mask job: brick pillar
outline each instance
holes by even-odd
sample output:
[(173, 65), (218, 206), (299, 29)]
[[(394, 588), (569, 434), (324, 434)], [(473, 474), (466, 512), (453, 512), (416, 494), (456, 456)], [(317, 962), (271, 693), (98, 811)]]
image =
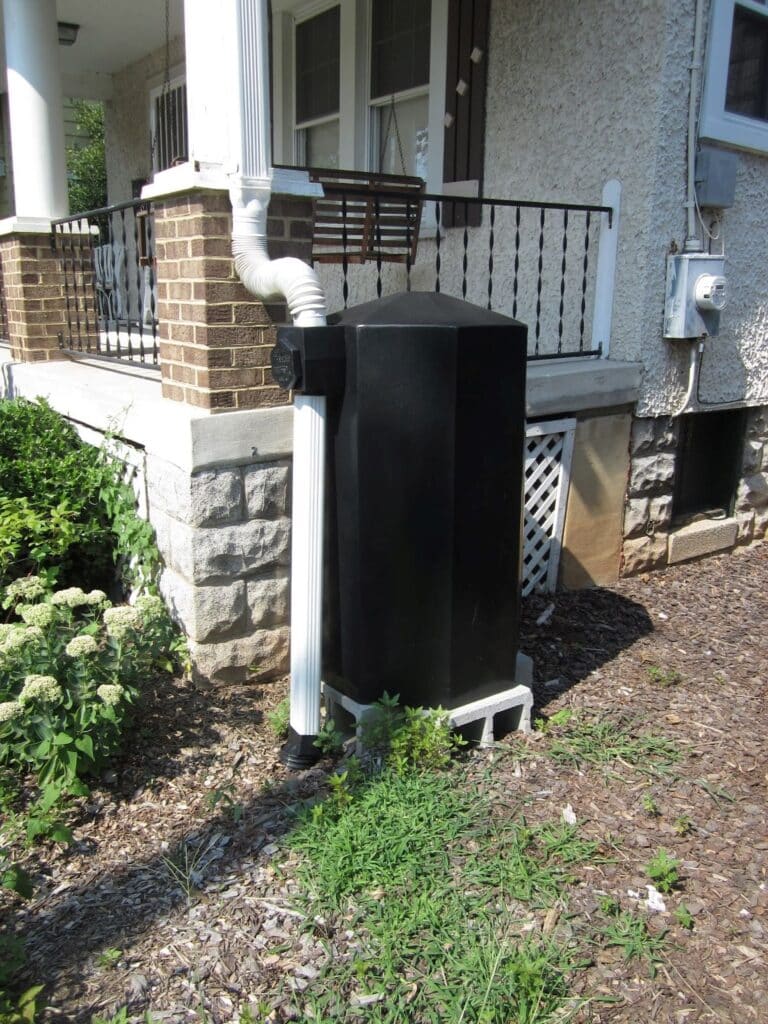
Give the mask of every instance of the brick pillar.
[[(168, 198), (156, 206), (156, 244), (162, 390), (164, 397), (218, 412), (287, 404), (290, 396), (272, 383), (269, 367), (270, 352), (275, 340), (274, 323), (286, 320), (284, 307), (266, 306), (245, 290), (237, 277), (231, 253), (231, 207), (227, 193), (205, 189), (190, 196)], [(308, 260), (311, 251), (312, 201), (278, 196), (269, 206), (269, 250), (272, 257), (291, 255)]]
[(13, 234), (0, 239), (0, 259), (2, 263), (2, 281), (9, 339), (13, 358), (19, 361), (30, 362), (60, 358), (59, 338), (67, 329), (67, 314), (63, 266), (51, 250), (50, 236), (46, 234)]

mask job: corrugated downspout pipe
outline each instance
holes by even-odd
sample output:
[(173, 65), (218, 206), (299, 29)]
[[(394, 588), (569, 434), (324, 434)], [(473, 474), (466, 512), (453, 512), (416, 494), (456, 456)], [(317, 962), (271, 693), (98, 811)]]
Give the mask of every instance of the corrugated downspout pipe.
[[(291, 769), (307, 768), (319, 758), (319, 752), (314, 745), (320, 726), (322, 619), (323, 531), (326, 396), (294, 394), (294, 411), (291, 582), (291, 665), (289, 738), (280, 756)], [(246, 289), (263, 301), (286, 300), (293, 325), (307, 327), (325, 325), (327, 310), (325, 294), (314, 270), (298, 258), (269, 259), (267, 248), (266, 231), (269, 188), (244, 184), (230, 188), (233, 211), (232, 251), (237, 272)]]
[(324, 291), (313, 268), (298, 258), (287, 257), (271, 260), (268, 255), (266, 229), (270, 193), (268, 189), (237, 186), (230, 189), (233, 213), (232, 250), (237, 273), (246, 288), (255, 296), (265, 301), (286, 300), (292, 322), (298, 326), (317, 326), (326, 324), (327, 306)]

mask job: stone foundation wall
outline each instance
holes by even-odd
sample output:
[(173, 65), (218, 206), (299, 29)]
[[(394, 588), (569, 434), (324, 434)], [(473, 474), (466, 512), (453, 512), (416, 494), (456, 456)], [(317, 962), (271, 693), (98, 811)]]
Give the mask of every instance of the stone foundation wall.
[[(634, 419), (630, 442), (630, 470), (624, 517), (624, 539), (622, 557), (622, 575), (627, 576), (664, 567), (667, 563), (707, 552), (707, 542), (703, 537), (704, 528), (699, 524), (675, 530), (672, 526), (672, 508), (678, 438), (678, 421), (671, 417)], [(734, 515), (727, 520), (712, 520), (711, 551), (764, 539), (768, 528), (768, 408), (758, 407), (747, 410), (747, 423), (740, 477), (735, 498)], [(701, 540), (686, 544), (675, 543), (685, 529), (690, 531), (693, 538), (701, 535)]]
[(288, 626), (289, 561), (290, 551), (289, 464), (287, 460), (204, 470), (191, 475), (163, 459), (147, 458), (147, 487), (150, 516), (165, 565), (161, 580), (161, 591), (172, 613), (188, 635), (194, 677), (199, 681), (222, 683), (269, 678), (288, 670), (289, 631)]

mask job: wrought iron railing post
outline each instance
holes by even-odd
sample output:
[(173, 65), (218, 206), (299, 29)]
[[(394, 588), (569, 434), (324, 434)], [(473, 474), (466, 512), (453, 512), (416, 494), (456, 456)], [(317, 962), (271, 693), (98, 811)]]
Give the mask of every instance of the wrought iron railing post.
[(599, 351), (603, 357), (607, 357), (610, 350), (613, 305), (618, 247), (618, 234), (620, 217), (621, 185), (617, 179), (611, 179), (603, 187), (601, 206), (610, 207), (611, 213), (601, 213), (593, 318), (592, 348)]

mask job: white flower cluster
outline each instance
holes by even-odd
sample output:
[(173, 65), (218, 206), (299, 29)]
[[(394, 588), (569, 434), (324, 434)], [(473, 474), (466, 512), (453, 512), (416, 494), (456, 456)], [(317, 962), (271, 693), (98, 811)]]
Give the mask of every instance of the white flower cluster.
[(107, 633), (117, 639), (122, 639), (132, 632), (139, 630), (142, 624), (140, 612), (134, 607), (124, 605), (106, 609), (103, 615), (103, 619)]
[(147, 620), (152, 620), (164, 617), (166, 613), (164, 602), (159, 596), (155, 595), (145, 594), (136, 599), (135, 606)]
[(33, 601), (45, 594), (45, 585), (39, 576), (29, 576), (16, 580), (7, 586), (6, 591), (6, 597), (16, 600), (21, 599), (27, 601)]
[(45, 628), (51, 625), (55, 616), (55, 609), (49, 604), (39, 604), (35, 605), (21, 605), (17, 610), (24, 622), (30, 625)]
[(23, 626), (11, 624), (0, 628), (0, 653), (9, 654), (19, 650), (34, 640), (40, 639), (43, 634), (39, 627), (32, 626), (25, 628)]
[(97, 689), (97, 694), (106, 706), (115, 706), (121, 702), (125, 694), (124, 687), (118, 684), (102, 684)]
[(19, 703), (23, 705), (36, 700), (45, 704), (55, 704), (60, 702), (64, 696), (62, 688), (55, 677), (43, 675), (30, 675), (25, 678), (24, 686), (19, 696)]
[(85, 596), (87, 604), (93, 606), (101, 604), (108, 604), (109, 602), (107, 596), (104, 591), (95, 589), (88, 592)]
[(75, 608), (89, 603), (89, 599), (83, 590), (78, 587), (69, 587), (54, 593), (51, 598), (51, 603), (55, 605), (64, 606), (71, 608)]
[(87, 634), (74, 636), (68, 643), (65, 648), (66, 654), (73, 658), (88, 655), (94, 653), (98, 650), (98, 644), (95, 638)]
[(19, 703), (15, 701), (10, 701), (8, 702), (0, 702), (0, 723), (9, 721), (19, 716), (23, 713), (23, 709)]

